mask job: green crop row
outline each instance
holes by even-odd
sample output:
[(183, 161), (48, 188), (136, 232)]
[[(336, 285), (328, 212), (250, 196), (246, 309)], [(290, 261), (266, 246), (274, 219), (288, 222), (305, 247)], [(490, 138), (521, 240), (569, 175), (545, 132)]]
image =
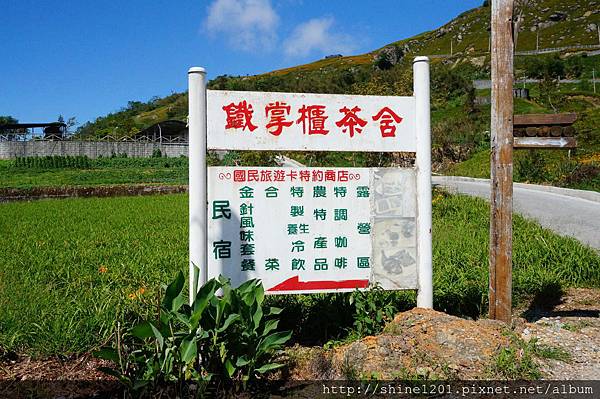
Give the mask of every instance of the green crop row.
[(17, 168), (44, 169), (71, 168), (89, 168), (91, 164), (90, 159), (86, 156), (46, 156), (40, 157), (34, 156), (36, 157), (17, 157), (14, 161), (14, 166)]

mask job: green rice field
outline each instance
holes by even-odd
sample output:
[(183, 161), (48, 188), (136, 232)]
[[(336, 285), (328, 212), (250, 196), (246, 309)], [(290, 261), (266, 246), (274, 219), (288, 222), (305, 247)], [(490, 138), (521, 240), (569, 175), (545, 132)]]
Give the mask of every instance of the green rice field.
[[(161, 285), (168, 282), (181, 270), (187, 271), (187, 194), (157, 196), (48, 200), (0, 204), (0, 349), (41, 356), (87, 352), (109, 341), (117, 326), (124, 327), (145, 313), (154, 311)], [(488, 205), (480, 199), (434, 193), (434, 308), (460, 315), (475, 317), (487, 311), (487, 275)], [(555, 293), (568, 286), (600, 287), (600, 258), (597, 253), (572, 239), (563, 238), (517, 216), (514, 225), (514, 283), (515, 303), (536, 296)], [(300, 297), (271, 299), (283, 305), (293, 307), (303, 314), (323, 315), (320, 309), (326, 296), (320, 295), (307, 300)], [(399, 307), (413, 306), (414, 296), (399, 293), (394, 300), (402, 302)], [(282, 320), (283, 324), (294, 324), (294, 320)]]

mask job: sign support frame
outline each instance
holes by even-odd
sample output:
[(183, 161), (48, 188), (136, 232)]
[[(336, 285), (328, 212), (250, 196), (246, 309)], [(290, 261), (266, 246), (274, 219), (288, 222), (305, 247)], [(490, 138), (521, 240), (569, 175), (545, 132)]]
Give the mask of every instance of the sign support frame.
[(201, 67), (191, 67), (188, 72), (189, 120), (188, 118), (189, 136), (188, 156), (189, 162), (189, 259), (189, 303), (192, 305), (199, 287), (205, 283), (207, 278), (207, 166), (206, 162), (207, 144), (206, 77), (206, 70)]
[(424, 308), (433, 308), (432, 259), (432, 228), (431, 165), (430, 88), (430, 75), (429, 58), (423, 56), (414, 58), (413, 65), (413, 78), (414, 94), (416, 102), (416, 159), (415, 163), (417, 176), (417, 251), (418, 256), (417, 273), (418, 282), (417, 299), (417, 307)]
[[(189, 106), (189, 261), (189, 303), (193, 302), (199, 287), (207, 281), (208, 272), (207, 268), (208, 262), (207, 242), (208, 232), (207, 171), (206, 155), (207, 151), (207, 101), (206, 70), (200, 67), (193, 67), (188, 70)], [(416, 154), (417, 226), (417, 306), (423, 308), (433, 308), (432, 264), (431, 146), (430, 91), (430, 70), (428, 57), (416, 57), (413, 62), (413, 84), (415, 103)]]

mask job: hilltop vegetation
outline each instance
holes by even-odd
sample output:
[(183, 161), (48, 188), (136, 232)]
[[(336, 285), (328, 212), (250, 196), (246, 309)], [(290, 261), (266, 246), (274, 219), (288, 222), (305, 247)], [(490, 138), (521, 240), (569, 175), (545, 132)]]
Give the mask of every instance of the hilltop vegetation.
[(187, 105), (187, 93), (174, 93), (164, 98), (154, 97), (149, 102), (133, 101), (129, 101), (127, 106), (118, 111), (99, 118), (92, 122), (88, 122), (84, 124), (78, 129), (76, 134), (80, 136), (91, 137), (98, 137), (111, 136), (115, 138), (120, 138), (134, 135), (145, 128), (159, 122), (170, 119), (185, 120), (188, 112)]

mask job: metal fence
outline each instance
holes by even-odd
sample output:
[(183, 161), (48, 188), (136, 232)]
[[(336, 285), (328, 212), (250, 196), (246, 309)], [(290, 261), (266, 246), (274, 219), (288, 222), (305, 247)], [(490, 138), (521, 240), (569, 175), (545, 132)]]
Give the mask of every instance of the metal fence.
[(0, 141), (0, 159), (13, 159), (18, 157), (41, 156), (86, 156), (90, 158), (107, 157), (114, 155), (121, 155), (125, 154), (129, 157), (147, 157), (152, 156), (158, 149), (163, 156), (171, 157), (188, 156), (188, 143), (139, 141), (91, 141), (69, 140), (40, 140), (18, 141), (10, 140), (12, 141)]

